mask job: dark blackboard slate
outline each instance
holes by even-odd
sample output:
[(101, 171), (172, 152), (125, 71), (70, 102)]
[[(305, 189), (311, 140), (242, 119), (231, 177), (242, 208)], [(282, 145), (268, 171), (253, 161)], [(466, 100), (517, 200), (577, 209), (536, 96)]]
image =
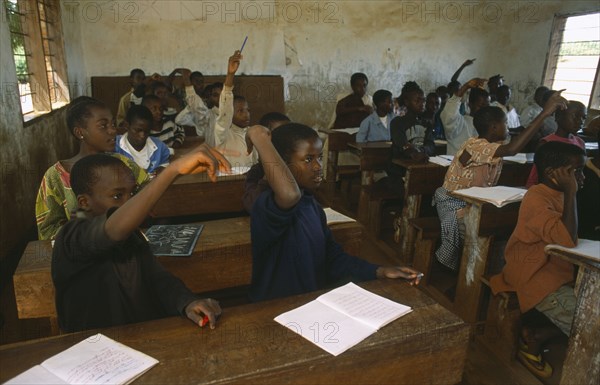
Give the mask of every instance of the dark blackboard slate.
[(199, 236), (203, 229), (204, 224), (186, 224), (184, 225), (155, 225), (150, 227), (145, 234), (148, 239), (153, 254), (159, 256), (191, 256)]

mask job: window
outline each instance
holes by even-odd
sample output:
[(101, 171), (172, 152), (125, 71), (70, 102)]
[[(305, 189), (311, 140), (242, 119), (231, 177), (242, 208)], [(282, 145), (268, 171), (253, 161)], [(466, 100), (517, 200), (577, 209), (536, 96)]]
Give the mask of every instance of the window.
[(552, 89), (567, 89), (562, 93), (567, 100), (576, 100), (593, 109), (600, 109), (600, 88), (599, 84), (600, 52), (600, 13), (587, 13), (589, 14), (566, 16), (556, 16), (552, 33), (544, 80), (544, 84)]
[(12, 48), (23, 117), (25, 121), (63, 106), (69, 102), (69, 97), (60, 14), (60, 5), (58, 0), (4, 0), (10, 31)]

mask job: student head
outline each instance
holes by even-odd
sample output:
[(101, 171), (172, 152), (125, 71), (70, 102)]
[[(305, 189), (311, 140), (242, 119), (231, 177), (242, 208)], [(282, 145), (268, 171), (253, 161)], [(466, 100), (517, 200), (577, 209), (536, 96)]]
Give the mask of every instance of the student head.
[(487, 139), (490, 142), (494, 142), (503, 141), (507, 138), (509, 134), (506, 115), (500, 107), (492, 106), (487, 106), (479, 109), (473, 116), (473, 124), (480, 137)]
[(355, 73), (351, 75), (350, 83), (354, 94), (362, 98), (367, 92), (368, 80), (367, 76), (363, 73)]
[(142, 105), (149, 109), (152, 114), (155, 125), (161, 123), (163, 119), (163, 112), (164, 110), (162, 102), (160, 98), (154, 95), (145, 95), (142, 101)]
[(208, 108), (219, 107), (219, 103), (220, 97), (223, 87), (223, 83), (219, 82), (216, 82), (205, 87), (204, 92), (206, 103)]
[(271, 131), (283, 125), (291, 122), (291, 120), (285, 115), (281, 113), (277, 112), (269, 112), (262, 116), (260, 120), (259, 119), (259, 124), (267, 128)]
[(67, 126), (69, 130), (80, 142), (81, 146), (86, 146), (89, 151), (94, 152), (114, 152), (115, 140), (117, 132), (113, 120), (112, 114), (107, 106), (103, 103), (90, 97), (82, 96), (72, 100), (67, 109), (66, 114)]
[(488, 92), (480, 88), (471, 88), (469, 96), (469, 107), (471, 116), (474, 116), (477, 112), (477, 111), (483, 107), (489, 106), (490, 102), (490, 96)]
[(233, 100), (234, 110), (232, 121), (232, 123), (240, 127), (244, 128), (249, 126), (250, 122), (250, 110), (247, 101), (243, 96), (235, 95)]
[(401, 92), (400, 99), (401, 103), (407, 108), (407, 110), (413, 114), (420, 115), (425, 111), (425, 97), (423, 91), (417, 83), (413, 81), (408, 81), (410, 82), (405, 83), (403, 87)]
[(105, 154), (93, 154), (82, 158), (74, 164), (71, 170), (70, 177), (71, 187), (77, 198), (79, 208), (94, 216), (104, 215), (111, 207), (119, 207), (125, 203), (133, 194), (135, 190), (136, 184), (134, 176), (132, 172), (122, 161), (115, 157)]
[(441, 104), (441, 99), (439, 95), (435, 92), (431, 92), (426, 96), (425, 111), (432, 115), (436, 113), (440, 108)]
[(567, 105), (567, 109), (563, 110), (558, 109), (555, 113), (555, 119), (559, 130), (569, 134), (575, 134), (582, 128), (587, 117), (587, 110), (585, 105), (580, 102), (570, 100)]
[(144, 82), (146, 77), (144, 71), (138, 68), (131, 70), (130, 75), (130, 80), (131, 84), (134, 89)]
[(556, 141), (553, 141), (542, 144), (535, 153), (534, 162), (538, 172), (539, 183), (543, 183), (552, 188), (560, 190), (559, 186), (553, 180), (553, 173), (559, 168), (567, 166), (575, 170), (575, 176), (580, 189), (583, 185), (584, 181), (583, 168), (585, 164), (585, 153), (583, 149), (573, 144)]
[(125, 121), (127, 126), (127, 138), (130, 144), (138, 151), (143, 149), (149, 136), (152, 125), (154, 120), (152, 112), (148, 108), (143, 105), (132, 105), (127, 112)]
[(321, 183), (323, 178), (322, 169), (322, 156), (323, 144), (316, 131), (305, 125), (297, 123), (288, 123), (278, 128), (272, 132), (272, 142), (275, 148), (286, 163), (290, 169), (299, 187), (306, 190), (313, 191), (318, 188)]
[(155, 95), (156, 96), (165, 104), (167, 99), (169, 95), (169, 91), (168, 87), (165, 83), (158, 81), (151, 83), (151, 94)]
[(201, 94), (204, 88), (204, 77), (202, 73), (198, 71), (195, 71), (190, 74), (190, 81), (196, 93), (199, 95)]
[(392, 112), (393, 110), (392, 93), (387, 90), (377, 90), (373, 95), (373, 102), (375, 106), (376, 111), (379, 116), (384, 116)]
[(545, 93), (549, 91), (549, 88), (544, 86), (539, 86), (535, 91), (534, 96), (534, 100), (540, 107), (544, 107), (544, 105), (543, 98)]
[(445, 86), (439, 86), (436, 90), (436, 94), (441, 98), (441, 102), (443, 103), (447, 100), (449, 96), (449, 92), (447, 87)]
[(503, 85), (499, 87), (498, 88), (496, 92), (496, 100), (501, 104), (505, 106), (507, 106), (511, 97), (511, 90), (509, 86), (507, 85)]
[(451, 96), (455, 94), (460, 89), (461, 85), (461, 83), (460, 82), (455, 80), (448, 83), (447, 87), (448, 93)]
[(488, 87), (489, 93), (495, 95), (497, 91), (497, 89), (503, 85), (503, 76), (499, 74), (493, 76), (488, 79)]

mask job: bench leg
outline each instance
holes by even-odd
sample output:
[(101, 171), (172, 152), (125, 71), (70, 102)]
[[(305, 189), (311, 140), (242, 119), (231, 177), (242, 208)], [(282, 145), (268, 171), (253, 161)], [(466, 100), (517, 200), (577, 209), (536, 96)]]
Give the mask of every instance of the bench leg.
[(429, 278), (431, 274), (431, 270), (433, 262), (436, 240), (434, 239), (423, 239), (420, 232), (419, 232), (416, 240), (413, 263), (413, 267), (417, 270), (423, 273), (424, 275), (421, 281), (421, 285), (427, 285)]

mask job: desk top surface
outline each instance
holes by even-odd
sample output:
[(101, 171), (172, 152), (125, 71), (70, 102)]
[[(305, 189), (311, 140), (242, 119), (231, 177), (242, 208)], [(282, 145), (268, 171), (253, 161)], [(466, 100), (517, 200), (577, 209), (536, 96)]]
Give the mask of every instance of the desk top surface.
[[(420, 350), (432, 348), (414, 342), (434, 336), (436, 340), (458, 334), (465, 334), (467, 327), (460, 319), (418, 290), (401, 281), (389, 280), (377, 280), (360, 284), (365, 288), (390, 299), (412, 307), (414, 311), (388, 325), (338, 357), (334, 357), (275, 322), (274, 317), (315, 299), (322, 292), (318, 292), (225, 309), (216, 329), (200, 329), (185, 318), (175, 317), (105, 329), (100, 332), (115, 340), (156, 358), (160, 363), (138, 379), (137, 383), (181, 383), (200, 382), (204, 383), (243, 382), (244, 378), (268, 376), (270, 372), (283, 371), (300, 366), (308, 370), (314, 366), (329, 365), (333, 368), (346, 360), (360, 361), (366, 355), (395, 346), (417, 345)], [(3, 382), (99, 331), (87, 331), (9, 345), (0, 346), (0, 381)]]

